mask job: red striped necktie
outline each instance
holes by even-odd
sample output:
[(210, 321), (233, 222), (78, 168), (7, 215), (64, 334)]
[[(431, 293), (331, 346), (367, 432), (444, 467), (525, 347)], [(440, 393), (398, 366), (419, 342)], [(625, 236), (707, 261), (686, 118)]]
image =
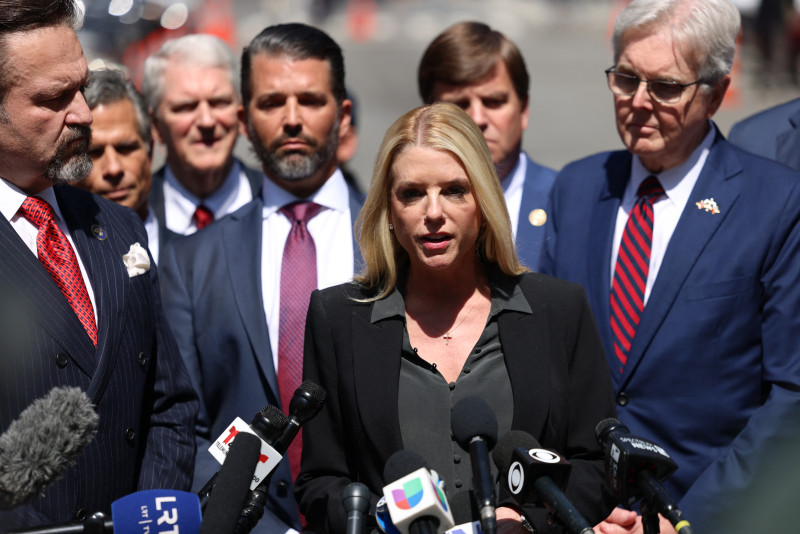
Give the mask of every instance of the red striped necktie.
[(619, 371), (622, 372), (644, 308), (644, 298), (649, 269), (654, 218), (653, 206), (656, 199), (664, 194), (664, 190), (656, 177), (651, 175), (646, 178), (637, 191), (637, 200), (629, 215), (618, 251), (610, 297), (610, 320), (614, 353), (619, 362)]
[(92, 305), (86, 286), (81, 273), (75, 252), (64, 234), (56, 224), (51, 206), (45, 201), (37, 197), (27, 197), (19, 209), (19, 213), (38, 228), (37, 240), (37, 249), (38, 259), (56, 282), (59, 288), (77, 315), (94, 345), (97, 346), (97, 328)]

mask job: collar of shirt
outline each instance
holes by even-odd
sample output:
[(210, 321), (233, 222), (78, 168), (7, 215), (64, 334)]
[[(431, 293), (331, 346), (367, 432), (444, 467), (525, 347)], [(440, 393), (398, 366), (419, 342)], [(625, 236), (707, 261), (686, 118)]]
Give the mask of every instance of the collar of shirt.
[[(660, 183), (664, 189), (668, 200), (677, 208), (682, 211), (686, 204), (693, 188), (702, 170), (716, 135), (716, 127), (710, 122), (710, 130), (686, 161), (657, 175)], [(652, 173), (645, 168), (638, 156), (633, 157), (631, 171), (631, 178), (626, 187), (622, 204), (626, 212), (630, 212), (636, 200), (636, 194), (641, 183)]]
[(527, 155), (522, 151), (520, 151), (517, 163), (509, 174), (500, 182), (509, 215), (511, 221), (512, 235), (516, 238), (519, 219), (519, 215), (525, 179), (527, 172)]
[[(18, 212), (22, 204), (29, 195), (21, 191), (18, 187), (4, 179), (0, 179), (0, 211), (9, 222), (15, 221), (21, 217)], [(54, 212), (56, 221), (62, 231), (66, 233), (66, 228), (63, 216), (58, 205), (55, 193), (52, 187), (50, 187), (34, 195), (44, 200), (50, 205)]]
[[(507, 276), (494, 267), (489, 267), (489, 278), (491, 290), (491, 302), (490, 317), (494, 317), (505, 311), (514, 311), (531, 314), (532, 311), (528, 302), (514, 277)], [(391, 292), (383, 299), (374, 302), (371, 315), (371, 324), (382, 320), (397, 317), (405, 318), (405, 310), (404, 297), (396, 285)]]
[(194, 223), (192, 219), (197, 206), (203, 204), (218, 218), (227, 213), (226, 208), (237, 198), (241, 180), (242, 168), (240, 163), (234, 158), (230, 171), (219, 188), (205, 199), (201, 199), (190, 192), (179, 182), (169, 166), (165, 167), (164, 195), (165, 201), (165, 209), (168, 229), (184, 235), (190, 230), (194, 230)]
[(263, 213), (263, 218), (267, 219), (277, 212), (284, 205), (301, 200), (310, 200), (326, 208), (340, 212), (346, 212), (349, 208), (349, 191), (341, 171), (338, 167), (327, 181), (310, 197), (303, 199), (297, 197), (280, 187), (271, 180), (265, 176), (262, 189)]

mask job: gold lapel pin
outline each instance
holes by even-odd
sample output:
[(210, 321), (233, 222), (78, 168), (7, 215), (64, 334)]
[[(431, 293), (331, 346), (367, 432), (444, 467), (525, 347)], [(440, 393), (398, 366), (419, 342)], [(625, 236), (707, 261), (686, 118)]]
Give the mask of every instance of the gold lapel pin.
[(719, 214), (720, 212), (719, 208), (716, 202), (713, 198), (711, 198), (696, 202), (697, 208), (713, 214)]
[(107, 234), (104, 228), (96, 224), (91, 226), (91, 230), (92, 232), (98, 240), (102, 241), (107, 239)]

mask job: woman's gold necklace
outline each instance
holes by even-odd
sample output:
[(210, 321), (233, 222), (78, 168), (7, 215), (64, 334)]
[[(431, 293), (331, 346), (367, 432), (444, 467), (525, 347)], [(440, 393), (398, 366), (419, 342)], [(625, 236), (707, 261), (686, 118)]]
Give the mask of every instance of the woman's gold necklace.
[(470, 314), (474, 306), (474, 302), (468, 310), (464, 317), (458, 323), (456, 326), (446, 332), (443, 338), (445, 341), (446, 345), (449, 345), (449, 342), (452, 338), (452, 334), (466, 319)]

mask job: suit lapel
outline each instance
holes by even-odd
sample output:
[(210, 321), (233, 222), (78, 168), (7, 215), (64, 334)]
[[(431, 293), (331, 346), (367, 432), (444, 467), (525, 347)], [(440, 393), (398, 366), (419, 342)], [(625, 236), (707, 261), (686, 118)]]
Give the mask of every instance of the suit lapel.
[[(622, 376), (624, 385), (629, 380), (683, 287), (688, 275), (709, 242), (730, 212), (739, 195), (740, 181), (733, 179), (742, 171), (729, 144), (719, 134), (715, 143), (683, 211), (665, 252), (664, 258), (644, 311), (629, 353), (629, 357)], [(696, 207), (698, 202), (713, 197), (720, 209), (719, 215)]]
[[(604, 165), (606, 177), (591, 216), (591, 223), (589, 227), (597, 237), (589, 242), (588, 256), (589, 260), (587, 277), (590, 281), (588, 295), (603, 342), (603, 346), (608, 348), (612, 346), (612, 340), (610, 326), (610, 304), (611, 266), (610, 261), (616, 221), (625, 188), (630, 177), (632, 157), (628, 151), (613, 152)], [(619, 373), (611, 373), (615, 381), (620, 380)]]
[(260, 199), (256, 199), (247, 210), (240, 210), (217, 223), (221, 225), (230, 280), (238, 309), (257, 361), (273, 392), (279, 392), (262, 298), (261, 256), (262, 252), (262, 213), (263, 205)]
[(800, 110), (789, 118), (792, 129), (779, 135), (776, 141), (776, 160), (790, 166), (800, 171)]
[(95, 357), (92, 362), (97, 368), (87, 393), (94, 399), (99, 398), (105, 389), (116, 361), (124, 325), (127, 320), (125, 303), (127, 302), (130, 283), (122, 258), (132, 243), (132, 234), (120, 224), (111, 222), (108, 211), (102, 211), (92, 197), (83, 194), (75, 195), (72, 189), (56, 188), (59, 204), (91, 283), (97, 308), (98, 341)]
[(382, 429), (382, 432), (370, 432), (380, 457), (387, 458), (403, 447), (398, 411), (399, 381), (403, 334), (403, 321), (397, 318), (383, 320), (372, 324), (369, 319), (372, 308), (370, 305), (364, 315), (356, 314), (352, 322), (352, 333), (354, 359), (353, 363), (356, 400), (360, 410), (364, 427), (370, 429)]

